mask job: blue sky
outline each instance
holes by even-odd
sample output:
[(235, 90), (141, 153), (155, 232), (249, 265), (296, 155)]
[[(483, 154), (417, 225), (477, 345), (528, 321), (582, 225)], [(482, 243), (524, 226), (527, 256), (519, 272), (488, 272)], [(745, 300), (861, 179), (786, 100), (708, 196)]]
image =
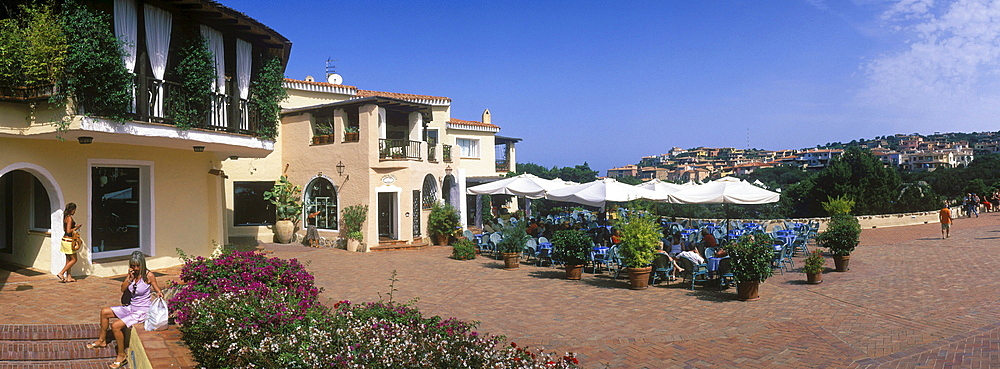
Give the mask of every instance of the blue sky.
[(325, 60), (332, 57), (346, 84), (365, 89), (451, 97), (453, 118), (477, 121), (488, 107), (501, 135), (525, 139), (518, 146), (518, 161), (550, 166), (572, 166), (586, 161), (603, 175), (608, 168), (637, 162), (643, 156), (665, 153), (672, 147), (715, 146), (772, 149), (799, 148), (895, 133), (1000, 131), (1000, 1), (867, 0), (663, 1), (309, 1), (221, 0), (223, 4), (244, 12), (281, 33), (294, 42), (286, 75), (291, 78), (323, 77)]

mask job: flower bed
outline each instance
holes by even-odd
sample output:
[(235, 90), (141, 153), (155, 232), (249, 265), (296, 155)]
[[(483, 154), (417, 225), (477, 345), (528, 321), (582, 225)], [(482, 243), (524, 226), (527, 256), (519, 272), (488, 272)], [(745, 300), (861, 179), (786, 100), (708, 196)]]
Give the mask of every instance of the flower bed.
[(571, 354), (560, 356), (519, 348), (516, 344), (502, 345), (503, 336), (482, 335), (474, 330), (477, 324), (450, 318), (426, 317), (411, 305), (389, 302), (351, 303), (347, 301), (338, 302), (330, 309), (317, 302), (319, 291), (313, 284), (313, 278), (297, 261), (272, 258), (253, 252), (232, 252), (215, 259), (198, 258), (188, 261), (183, 268), (181, 278), (187, 284), (171, 301), (171, 308), (177, 311), (183, 339), (201, 365), (208, 368), (244, 368), (251, 367), (314, 368), (318, 367), (355, 368), (569, 368), (577, 366), (577, 359)]

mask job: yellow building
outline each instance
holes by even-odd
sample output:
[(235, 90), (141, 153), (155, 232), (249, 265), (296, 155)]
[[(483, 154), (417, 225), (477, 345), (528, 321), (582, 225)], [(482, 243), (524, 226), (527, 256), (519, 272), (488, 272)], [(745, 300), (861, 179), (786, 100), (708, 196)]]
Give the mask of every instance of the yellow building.
[(472, 223), (471, 214), (475, 207), (475, 197), (464, 196), (470, 181), (501, 176), (516, 164), (514, 145), (519, 139), (496, 136), (500, 128), (492, 123), (489, 110), (484, 111), (481, 121), (460, 120), (450, 116), (451, 99), (444, 97), (363, 90), (353, 86), (316, 81), (309, 77), (304, 80), (285, 79), (284, 85), (289, 97), (285, 102), (277, 141), (273, 153), (263, 159), (243, 159), (226, 161), (223, 168), (229, 179), (226, 186), (228, 208), (227, 217), (231, 236), (270, 242), (273, 236), (269, 221), (254, 221), (253, 211), (265, 216), (267, 205), (258, 195), (283, 174), (293, 183), (304, 188), (302, 196), (304, 210), (298, 233), (310, 225), (315, 226), (320, 236), (331, 240), (340, 239), (343, 223), (340, 219), (344, 208), (354, 205), (368, 205), (368, 215), (363, 227), (365, 250), (408, 244), (424, 244), (428, 235), (426, 221), (431, 204), (442, 200), (460, 210), (463, 224)]
[[(78, 205), (74, 221), (84, 225), (80, 233), (85, 244), (72, 271), (73, 275), (113, 275), (127, 272), (127, 256), (138, 249), (148, 256), (148, 267), (157, 268), (180, 264), (177, 248), (189, 255), (209, 255), (214, 244), (227, 242), (226, 209), (222, 163), (229, 158), (265, 158), (272, 150), (275, 141), (265, 138), (258, 129), (268, 124), (246, 106), (250, 83), (262, 59), (275, 56), (285, 63), (292, 44), (280, 34), (237, 11), (212, 1), (144, 2), (119, 0), (83, 2), (91, 11), (112, 15), (114, 35), (125, 41), (124, 68), (136, 75), (135, 103), (125, 122), (110, 121), (98, 113), (83, 115), (81, 111), (94, 111), (88, 103), (48, 104), (53, 87), (0, 86), (0, 260), (58, 273), (67, 259), (58, 248), (63, 232), (63, 209), (70, 201)], [(182, 97), (175, 72), (180, 58), (174, 51), (195, 34), (206, 38), (215, 62), (215, 88), (209, 115), (186, 130), (175, 127), (171, 112), (172, 97)]]

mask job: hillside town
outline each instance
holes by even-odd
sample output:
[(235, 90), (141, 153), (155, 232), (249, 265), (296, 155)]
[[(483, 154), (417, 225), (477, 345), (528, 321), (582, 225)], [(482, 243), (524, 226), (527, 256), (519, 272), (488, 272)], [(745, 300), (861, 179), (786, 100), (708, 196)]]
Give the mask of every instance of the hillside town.
[(607, 170), (607, 178), (633, 177), (645, 180), (658, 179), (662, 181), (683, 182), (700, 182), (734, 175), (739, 176), (750, 174), (759, 169), (783, 166), (797, 167), (807, 170), (822, 170), (831, 161), (841, 156), (846, 148), (855, 147), (868, 149), (886, 165), (908, 172), (928, 172), (945, 167), (953, 168), (970, 164), (978, 154), (1000, 153), (1000, 131), (994, 132), (952, 133), (937, 133), (925, 136), (917, 134), (900, 134), (852, 141), (848, 143), (830, 143), (807, 149), (772, 150), (700, 147), (688, 149), (674, 147), (664, 154), (643, 157), (637, 164), (631, 164)]

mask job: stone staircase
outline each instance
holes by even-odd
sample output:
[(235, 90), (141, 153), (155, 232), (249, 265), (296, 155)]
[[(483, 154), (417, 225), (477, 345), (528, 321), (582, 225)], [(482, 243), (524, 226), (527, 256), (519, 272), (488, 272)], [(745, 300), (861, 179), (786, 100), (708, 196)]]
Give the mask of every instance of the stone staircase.
[(0, 368), (9, 369), (31, 368), (52, 369), (60, 368), (75, 369), (104, 369), (115, 359), (115, 342), (110, 342), (107, 347), (98, 349), (89, 349), (84, 346), (95, 340), (98, 335), (99, 328), (98, 324), (28, 325), (20, 325), (0, 324)]
[(421, 237), (411, 241), (401, 240), (394, 240), (380, 237), (378, 245), (371, 247), (371, 251), (386, 251), (409, 250), (416, 250), (421, 249), (429, 245), (427, 238)]

